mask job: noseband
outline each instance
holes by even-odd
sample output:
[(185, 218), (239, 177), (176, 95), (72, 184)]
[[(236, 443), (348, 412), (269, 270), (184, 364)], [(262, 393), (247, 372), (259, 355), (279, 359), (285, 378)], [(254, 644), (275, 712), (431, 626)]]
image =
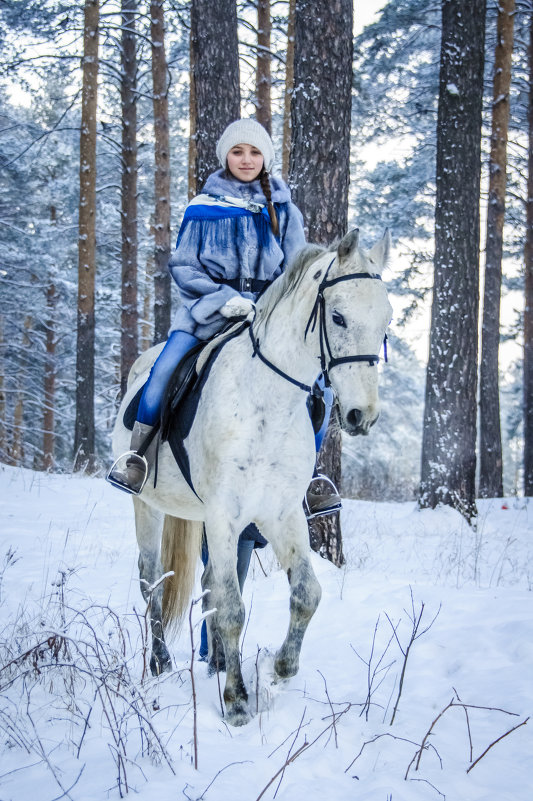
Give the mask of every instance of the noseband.
[[(367, 362), (371, 367), (377, 364), (381, 358), (376, 354), (353, 355), (338, 358), (334, 357), (329, 342), (326, 324), (326, 303), (324, 295), (324, 290), (338, 283), (345, 281), (366, 278), (366, 279), (381, 280), (381, 275), (365, 272), (348, 274), (331, 279), (327, 279), (329, 272), (335, 260), (335, 256), (330, 263), (319, 286), (316, 299), (305, 329), (304, 340), (309, 331), (314, 332), (318, 320), (319, 330), (320, 356), (321, 371), (326, 387), (331, 386), (329, 371), (340, 364), (355, 362)], [(296, 380), (277, 367), (264, 356), (260, 350), (259, 343), (253, 331), (253, 324), (248, 328), (253, 348), (253, 357), (257, 356), (271, 369), (279, 375), (306, 392), (310, 392), (312, 388)], [(387, 336), (385, 333), (384, 342), (384, 359), (387, 363)], [(325, 357), (327, 352), (329, 360)]]

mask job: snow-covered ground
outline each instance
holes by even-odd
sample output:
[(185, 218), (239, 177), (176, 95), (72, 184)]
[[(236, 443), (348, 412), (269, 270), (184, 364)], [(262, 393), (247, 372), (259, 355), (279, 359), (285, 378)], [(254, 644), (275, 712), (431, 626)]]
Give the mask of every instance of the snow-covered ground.
[[(532, 797), (533, 721), (521, 726), (533, 710), (533, 506), (522, 499), (480, 502), (477, 532), (450, 509), (418, 512), (413, 503), (393, 504), (346, 501), (342, 522), (347, 565), (339, 570), (315, 555), (314, 564), (324, 595), (304, 642), (299, 675), (287, 682), (273, 683), (272, 658), (284, 635), (288, 618), (288, 587), (268, 547), (254, 560), (244, 594), (248, 616), (242, 649), (244, 674), (255, 718), (241, 730), (228, 727), (222, 719), (217, 678), (207, 678), (205, 664), (195, 663), (198, 769), (194, 769), (194, 726), (188, 622), (172, 646), (176, 671), (157, 681), (144, 674), (144, 607), (138, 588), (131, 499), (97, 479), (51, 475), (0, 467), (0, 801), (117, 799), (127, 793), (143, 800), (248, 801), (277, 798), (281, 801), (353, 801), (413, 801), (445, 798), (451, 801), (529, 801)], [(399, 692), (403, 664), (406, 668), (394, 724), (390, 723)], [(200, 618), (199, 604), (193, 609), (193, 620)]]

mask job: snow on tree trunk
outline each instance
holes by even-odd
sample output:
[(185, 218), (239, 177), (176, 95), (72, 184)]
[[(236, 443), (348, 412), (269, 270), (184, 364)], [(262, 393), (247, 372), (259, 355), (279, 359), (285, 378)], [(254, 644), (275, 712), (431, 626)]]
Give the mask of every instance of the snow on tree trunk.
[(482, 109), (485, 21), (486, 0), (443, 0), (437, 139), (434, 284), (424, 417), (420, 501), (421, 507), (434, 507), (440, 503), (454, 506), (470, 521), (475, 514), (477, 345), (479, 290), (479, 222), (481, 115)]
[(77, 335), (76, 382), (76, 409), (74, 447), (75, 459), (74, 466), (76, 470), (94, 467), (95, 438), (94, 401), (95, 320), (96, 237), (95, 233), (96, 211), (96, 135), (99, 21), (99, 0), (86, 0), (84, 12), (84, 33), (81, 128), (80, 135), (80, 187), (79, 220)]
[[(353, 3), (349, 0), (296, 0), (294, 15), (294, 83), (291, 101), (292, 144), (290, 157), (289, 178), (294, 200), (303, 213), (310, 241), (327, 245), (344, 234), (347, 226), (350, 147)], [(311, 543), (338, 566), (343, 562), (339, 514), (316, 519), (311, 525)], [(341, 478), (341, 436), (339, 425), (331, 425), (321, 450), (320, 465), (338, 486)]]
[(153, 100), (154, 132), (154, 159), (155, 163), (154, 182), (155, 205), (154, 226), (155, 254), (154, 289), (154, 343), (158, 343), (167, 339), (171, 315), (171, 306), (170, 275), (168, 269), (168, 263), (170, 255), (170, 159), (168, 97), (168, 74), (165, 45), (164, 0), (151, 0), (150, 7)]
[(236, 0), (192, 0), (191, 7), (191, 68), (193, 73), (195, 110), (193, 115), (195, 126), (195, 162), (196, 192), (201, 190), (209, 174), (219, 167), (215, 150), (218, 139), (227, 125), (240, 117), (240, 96)]
[(528, 113), (529, 147), (526, 213), (525, 274), (524, 346), (524, 476), (524, 494), (529, 497), (533, 495), (533, 13), (530, 18), (529, 63), (529, 104)]
[(500, 418), (498, 359), (500, 332), (500, 310), (502, 267), (503, 231), (505, 207), (507, 147), (509, 116), (509, 96), (511, 77), (515, 0), (501, 0), (498, 12), (493, 87), (491, 146), (489, 165), (489, 192), (487, 214), (486, 257), (480, 371), (480, 462), (479, 495), (486, 498), (503, 496), (502, 446)]
[(256, 92), (256, 120), (263, 125), (270, 135), (272, 131), (271, 86), (271, 23), (270, 0), (258, 0), (257, 7), (258, 22), (257, 37)]
[(122, 268), (121, 349), (120, 381), (122, 397), (126, 391), (128, 374), (138, 354), (137, 266), (138, 245), (137, 222), (137, 111), (136, 78), (137, 68), (135, 18), (137, 7), (137, 0), (122, 0), (121, 96), (122, 116), (122, 149), (121, 224), (122, 228), (121, 251)]

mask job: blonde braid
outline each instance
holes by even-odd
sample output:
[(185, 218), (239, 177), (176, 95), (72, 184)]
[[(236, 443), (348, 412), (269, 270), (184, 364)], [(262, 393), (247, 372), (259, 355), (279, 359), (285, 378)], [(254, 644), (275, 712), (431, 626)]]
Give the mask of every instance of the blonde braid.
[(274, 205), (272, 201), (272, 195), (269, 174), (263, 167), (259, 175), (260, 184), (264, 195), (267, 201), (267, 206), (271, 224), (272, 231), (276, 237), (279, 237), (280, 232), (278, 219)]

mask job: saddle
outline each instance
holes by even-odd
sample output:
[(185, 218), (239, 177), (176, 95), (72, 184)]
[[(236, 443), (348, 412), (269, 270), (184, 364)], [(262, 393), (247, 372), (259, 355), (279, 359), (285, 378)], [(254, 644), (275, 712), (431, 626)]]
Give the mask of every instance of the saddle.
[[(192, 490), (196, 493), (192, 482), (188, 455), (184, 443), (192, 427), (203, 388), (209, 376), (212, 367), (223, 346), (231, 339), (237, 336), (250, 324), (246, 321), (229, 323), (214, 339), (200, 342), (191, 349), (177, 365), (168, 384), (163, 398), (161, 416), (158, 424), (160, 441), (168, 441), (174, 457), (184, 477)], [(132, 431), (135, 422), (141, 397), (144, 389), (144, 384), (139, 389), (126, 408), (123, 418), (124, 427)], [(156, 469), (154, 484), (157, 476)]]

